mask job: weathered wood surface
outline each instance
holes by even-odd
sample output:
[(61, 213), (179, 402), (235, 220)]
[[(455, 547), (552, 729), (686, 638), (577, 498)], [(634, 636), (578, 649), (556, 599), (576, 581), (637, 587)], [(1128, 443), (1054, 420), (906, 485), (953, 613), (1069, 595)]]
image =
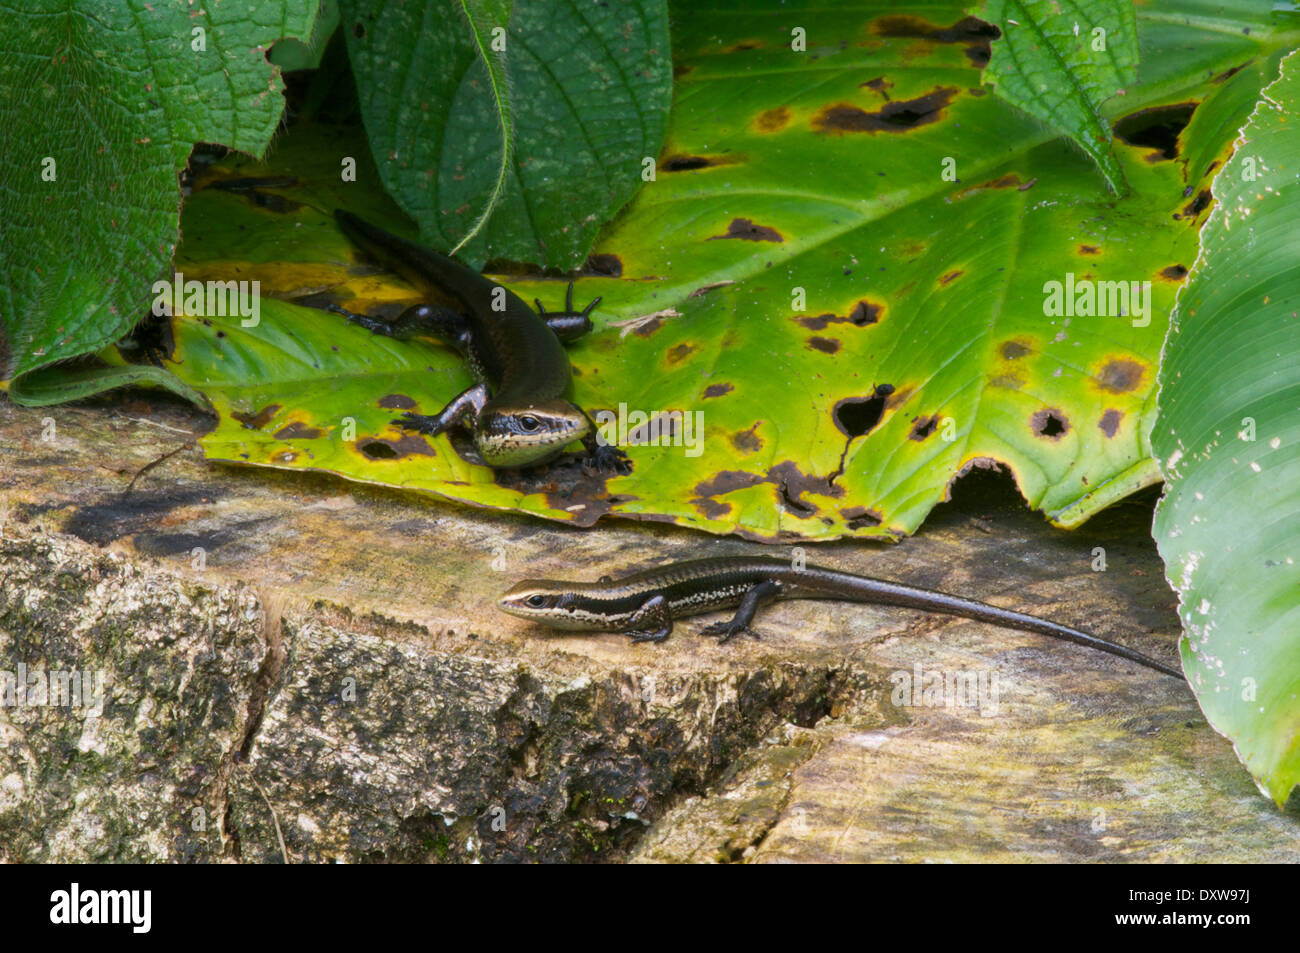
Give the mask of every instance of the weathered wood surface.
[[(172, 402), (125, 398), (39, 411), (16, 408), (0, 397), (0, 668), (104, 670), (108, 682), (103, 712), (30, 706), (0, 708), (0, 860), (276, 860), (999, 861), (1300, 861), (1296, 812), (1279, 813), (1258, 793), (1226, 742), (1209, 729), (1185, 686), (1121, 660), (1036, 636), (915, 612), (831, 603), (785, 603), (759, 617), (763, 639), (718, 646), (685, 621), (667, 644), (631, 646), (619, 635), (553, 636), (494, 610), (496, 595), (519, 576), (595, 577), (678, 558), (778, 550), (655, 524), (607, 523), (585, 532), (349, 484), (331, 477), (214, 467), (186, 448), (143, 475), (124, 497), (131, 475), (202, 430), (204, 417)], [(846, 543), (808, 547), (808, 560), (953, 591), (1077, 625), (1172, 661), (1178, 621), (1148, 534), (1151, 501), (1121, 505), (1072, 535), (1053, 530), (986, 476), (935, 513), (919, 536), (895, 547)], [(997, 679), (996, 711), (896, 704), (894, 678), (921, 670)], [(1093, 572), (1094, 547), (1105, 548), (1107, 571)]]

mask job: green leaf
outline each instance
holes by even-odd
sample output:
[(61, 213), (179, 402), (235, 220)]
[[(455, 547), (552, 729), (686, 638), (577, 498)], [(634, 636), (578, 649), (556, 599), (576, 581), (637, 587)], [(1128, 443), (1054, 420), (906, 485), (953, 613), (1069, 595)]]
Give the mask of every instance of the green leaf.
[(1166, 492), (1157, 509), (1154, 531), (1171, 585), (1180, 593), (1184, 668), (1211, 725), (1228, 737), (1263, 791), (1281, 806), (1300, 779), (1300, 315), (1300, 230), (1300, 53), (1284, 59), (1280, 78), (1269, 86), (1212, 188), (1218, 204), (1201, 233), (1201, 255), (1181, 296), (1165, 349), (1152, 441), (1166, 479)]
[[(954, 4), (905, 15), (898, 6), (716, 9), (684, 6), (676, 13), (678, 90), (668, 143), (651, 181), (605, 232), (574, 292), (578, 307), (600, 295), (595, 332), (570, 346), (576, 402), (593, 414), (623, 411), (625, 436), (647, 418), (687, 412), (704, 425), (701, 443), (679, 427), (676, 439), (626, 446), (635, 472), (605, 481), (576, 482), (568, 469), (495, 473), (464, 461), (446, 436), (401, 446), (423, 466), (415, 483), (395, 458), (374, 459), (279, 437), (287, 416), (257, 430), (224, 420), (205, 446), (216, 457), (303, 467), (322, 465), (356, 479), (415, 486), (470, 503), (513, 507), (586, 526), (606, 515), (653, 519), (768, 540), (906, 535), (916, 529), (962, 471), (981, 466), (1009, 467), (1026, 497), (1059, 525), (1076, 525), (1101, 508), (1160, 477), (1147, 442), (1157, 363), (1175, 293), (1196, 258), (1197, 230), (1210, 213), (1209, 179), (1191, 179), (1185, 153), (1217, 170), (1258, 95), (1240, 91), (1261, 73), (1244, 64), (1275, 62), (1300, 35), (1272, 28), (1263, 14), (1243, 33), (1239, 12), (1187, 21), (1152, 3), (1139, 19), (1143, 71), (1119, 118), (1131, 137), (1114, 145), (1133, 192), (1119, 201), (1097, 188), (1093, 163), (1069, 142), (977, 86), (990, 32)], [(264, 294), (323, 303), (322, 288), (353, 311), (391, 310), (419, 298), (411, 286), (365, 269), (330, 220), (324, 195), (283, 209), (204, 189), (186, 205), (186, 277), (260, 276)], [(348, 397), (360, 440), (402, 440), (375, 402), (395, 391), (384, 373), (392, 341), (349, 338)], [(1049, 315), (1044, 286), (1078, 280), (1152, 283), (1145, 314)], [(266, 401), (264, 385), (281, 374), (280, 358), (241, 346), (246, 395), (224, 366), (217, 368), (242, 415), (277, 402), (282, 413), (317, 414), (318, 390), (297, 379)], [(430, 373), (406, 380), (400, 395), (419, 413), (435, 413), (472, 379), (462, 360), (436, 346), (420, 353)], [(273, 158), (306, 182), (355, 145), (293, 129)], [(283, 354), (328, 357), (339, 318), (296, 311)], [(176, 372), (201, 390), (219, 348), (193, 339), (228, 329), (216, 321), (179, 334)], [(565, 281), (519, 274), (498, 276), (525, 300), (562, 308)], [(356, 211), (402, 232), (371, 191), (356, 189)]]
[[(535, 0), (469, 4), (472, 30), (459, 5), (440, 0), (395, 4), (380, 0), (349, 0), (343, 5), (344, 25), (370, 143), (386, 189), (420, 225), (422, 240), (441, 251), (465, 245), (464, 257), (478, 264), (490, 257), (572, 268), (581, 263), (598, 231), (640, 186), (643, 161), (659, 153), (672, 91), (667, 16), (663, 0), (589, 4)], [(503, 154), (503, 127), (507, 145), (513, 138), (513, 155)], [(504, 40), (504, 54), (493, 48)]]
[(290, 37), (277, 41), (267, 55), (267, 60), (285, 72), (319, 68), (331, 38), (337, 28), (340, 20), (338, 0), (320, 0), (320, 7), (309, 39), (305, 41)]
[(490, 31), (494, 25), (503, 29), (509, 21), (513, 0), (494, 2), (490, 0), (459, 0), (468, 22), (475, 47), (488, 74), (490, 93), (501, 132), (498, 172), (480, 216), (450, 252), (455, 255), (480, 233), (503, 199), (512, 156), (514, 129), (503, 50), (499, 53), (492, 49), (493, 42)]
[(6, 183), (0, 195), (0, 380), (54, 361), (90, 352), (121, 336), (147, 308), (149, 286), (167, 270), (177, 237), (179, 202), (178, 176), (195, 141), (209, 141), (260, 154), (276, 128), (283, 106), (277, 72), (263, 57), (273, 41), (288, 34), (309, 35), (316, 5), (314, 0), (278, 0), (257, 5), (165, 3), (146, 0), (34, 0), (23, 11), (7, 10), (0, 20), (0, 101), (5, 104), (6, 129), (0, 140), (0, 164)]
[(1094, 160), (1110, 187), (1118, 195), (1127, 191), (1122, 169), (1111, 150), (1111, 131), (1101, 112), (1101, 104), (1134, 83), (1137, 77), (1138, 55), (1137, 27), (1132, 0), (985, 0), (982, 17), (1000, 28), (1002, 36), (992, 44), (992, 57), (983, 77), (1002, 99), (1044, 121), (1054, 129), (1066, 135)]
[(202, 394), (165, 369), (147, 365), (132, 365), (101, 368), (82, 368), (71, 370), (62, 367), (46, 368), (22, 375), (11, 383), (8, 391), (10, 399), (18, 405), (28, 407), (49, 406), (89, 397), (121, 387), (148, 385), (164, 388), (204, 408), (208, 407), (208, 402)]
[[(1027, 500), (1067, 527), (1160, 477), (1146, 441), (1158, 355), (1174, 293), (1195, 255), (1196, 229), (1209, 211), (1200, 194), (1207, 182), (1186, 180), (1178, 152), (1135, 142), (1115, 145), (1133, 192), (1120, 202), (1097, 192), (1090, 159), (1032, 119), (971, 87), (988, 34), (959, 8), (881, 5), (756, 11), (740, 22), (731, 9), (684, 8), (676, 13), (679, 87), (659, 182), (643, 192), (596, 247), (620, 261), (624, 278), (642, 279), (625, 296), (601, 280), (589, 283), (630, 332), (599, 372), (629, 408), (701, 408), (709, 430), (702, 456), (692, 462), (663, 449), (615, 491), (641, 497), (615, 507), (766, 539), (909, 534), (947, 493), (952, 479), (973, 466), (1009, 466)], [(1244, 32), (1238, 26), (1251, 4), (1188, 22), (1169, 4), (1149, 3), (1138, 20), (1143, 57), (1140, 81), (1123, 101), (1127, 115), (1193, 103), (1223, 135), (1201, 147), (1221, 155), (1249, 108), (1218, 78), (1254, 59), (1275, 59), (1299, 37), (1271, 27), (1265, 12)], [(1122, 316), (1046, 315), (1044, 285), (1073, 275), (1092, 282), (1151, 282), (1150, 324)], [(792, 27), (807, 31), (806, 60), (790, 51)], [(957, 184), (941, 178), (947, 159), (956, 160)]]

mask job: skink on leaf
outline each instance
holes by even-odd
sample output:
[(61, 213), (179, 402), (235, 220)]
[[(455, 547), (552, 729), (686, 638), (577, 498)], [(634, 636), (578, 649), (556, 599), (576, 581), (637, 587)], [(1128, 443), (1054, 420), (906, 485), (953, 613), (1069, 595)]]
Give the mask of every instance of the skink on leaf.
[(438, 414), (405, 413), (394, 422), (403, 428), (435, 437), (455, 425), (466, 426), (484, 463), (495, 468), (514, 468), (542, 464), (556, 458), (566, 446), (580, 439), (589, 452), (588, 462), (597, 469), (625, 474), (631, 467), (621, 449), (599, 443), (590, 417), (567, 398), (571, 382), (571, 367), (560, 340), (570, 340), (591, 329), (590, 312), (599, 299), (581, 311), (573, 311), (571, 282), (565, 311), (537, 314), (517, 295), (448, 257), (394, 235), (342, 209), (334, 213), (345, 235), (363, 252), (420, 288), (436, 288), (453, 295), (464, 305), (461, 311), (421, 304), (407, 309), (392, 323), (351, 312), (335, 305), (330, 308), (372, 332), (402, 339), (419, 333), (440, 339), (464, 355), (478, 382), (451, 400)]
[(635, 641), (663, 641), (671, 634), (674, 619), (738, 606), (733, 618), (706, 626), (702, 633), (727, 641), (742, 633), (754, 634), (749, 627), (760, 605), (778, 599), (825, 599), (891, 605), (949, 614), (1065, 640), (1118, 656), (1180, 679), (1181, 672), (1124, 646), (1051, 621), (948, 594), (814, 566), (794, 567), (789, 561), (768, 557), (727, 557), (680, 562), (613, 580), (606, 576), (596, 583), (532, 580), (521, 581), (502, 596), (498, 607), (509, 614), (540, 622), (557, 629), (624, 632)]

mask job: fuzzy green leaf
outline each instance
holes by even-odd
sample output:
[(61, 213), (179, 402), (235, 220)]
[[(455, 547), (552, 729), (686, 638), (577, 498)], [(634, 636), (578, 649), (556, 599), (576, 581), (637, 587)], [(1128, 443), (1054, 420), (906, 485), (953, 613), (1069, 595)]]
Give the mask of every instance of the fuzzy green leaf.
[(464, 13), (459, 2), (440, 0), (395, 4), (380, 0), (348, 0), (343, 4), (344, 26), (370, 142), (386, 190), (420, 225), (423, 240), (441, 250), (464, 246), (463, 256), (478, 264), (491, 257), (571, 268), (581, 263), (598, 231), (640, 186), (643, 160), (659, 152), (672, 91), (665, 0), (593, 4), (558, 3), (542, 0), (471, 2)]
[(148, 308), (150, 285), (167, 271), (177, 239), (180, 197), (177, 177), (196, 141), (220, 143), (257, 155), (265, 150), (283, 111), (278, 72), (265, 61), (265, 52), (279, 37), (310, 35), (316, 0), (279, 0), (257, 4), (202, 4), (146, 0), (36, 0), (0, 16), (0, 97), (7, 125), (0, 140), (4, 187), (0, 192), (0, 379), (97, 349), (123, 335)]
[(1138, 34), (1132, 0), (986, 0), (982, 16), (1000, 29), (1002, 36), (992, 44), (992, 57), (983, 77), (1002, 99), (1038, 118), (1070, 138), (1094, 160), (1113, 192), (1123, 194), (1127, 188), (1121, 167), (1111, 150), (1111, 130), (1101, 111), (1102, 104), (1137, 80)]

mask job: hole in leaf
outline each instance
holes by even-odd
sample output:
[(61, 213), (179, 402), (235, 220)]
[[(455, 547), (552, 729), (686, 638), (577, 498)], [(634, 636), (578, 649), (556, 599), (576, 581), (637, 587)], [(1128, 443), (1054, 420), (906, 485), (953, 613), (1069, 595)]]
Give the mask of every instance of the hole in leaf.
[(939, 419), (937, 414), (932, 416), (917, 419), (909, 436), (910, 440), (923, 441), (931, 435), (936, 428)]
[(1184, 208), (1182, 217), (1195, 219), (1210, 205), (1213, 199), (1210, 189), (1204, 189), (1199, 192), (1194, 200)]
[(604, 277), (621, 277), (623, 273), (623, 265), (619, 256), (610, 253), (589, 254), (580, 272), (584, 275), (596, 275)]
[(860, 437), (871, 431), (879, 422), (883, 414), (887, 397), (894, 392), (894, 386), (887, 384), (877, 385), (871, 396), (847, 398), (838, 402), (832, 410), (833, 420), (838, 429), (850, 438)]
[(877, 513), (863, 506), (841, 509), (840, 516), (845, 519), (847, 528), (855, 530), (877, 526), (882, 523), (882, 517)]
[(376, 440), (372, 440), (366, 443), (358, 445), (358, 449), (367, 457), (371, 459), (394, 459), (399, 455), (390, 445), (384, 442)]
[(778, 484), (779, 494), (783, 504), (789, 509), (799, 514), (806, 515), (811, 515), (816, 512), (816, 507), (809, 503), (803, 501), (791, 494), (788, 484), (783, 481)]
[(877, 323), (883, 310), (882, 306), (861, 299), (850, 312), (849, 317), (850, 322), (859, 327)]
[(1036, 412), (1031, 419), (1031, 428), (1035, 435), (1052, 439), (1058, 439), (1069, 431), (1069, 422), (1059, 410), (1052, 408)]
[(1123, 141), (1131, 145), (1159, 150), (1163, 159), (1170, 160), (1178, 157), (1178, 137), (1187, 125), (1199, 103), (1190, 102), (1141, 110), (1119, 119), (1114, 125), (1114, 134)]

